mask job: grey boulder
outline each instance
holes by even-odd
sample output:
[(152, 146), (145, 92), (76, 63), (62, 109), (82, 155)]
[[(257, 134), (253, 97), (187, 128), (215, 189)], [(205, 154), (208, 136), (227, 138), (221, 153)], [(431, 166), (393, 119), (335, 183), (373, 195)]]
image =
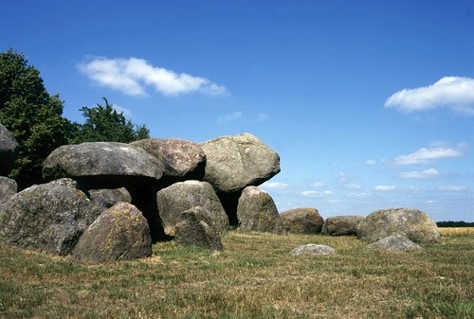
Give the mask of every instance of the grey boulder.
[(441, 243), (441, 235), (435, 221), (427, 214), (421, 210), (409, 208), (392, 208), (390, 209), (384, 209), (376, 211), (368, 215), (361, 223), (359, 228), (358, 237), (359, 238), (370, 243), (374, 242), (391, 235), (400, 234), (405, 236), (416, 243)]
[(269, 194), (255, 186), (247, 186), (243, 191), (238, 201), (237, 212), (237, 216), (240, 223), (238, 230), (244, 232), (259, 232), (282, 233), (284, 232), (282, 221), (275, 204), (273, 200)]
[(158, 191), (156, 196), (158, 212), (163, 224), (165, 233), (169, 235), (173, 236), (175, 231), (175, 226), (181, 214), (185, 211), (196, 206), (201, 206), (208, 210), (214, 221), (215, 227), (219, 233), (225, 232), (229, 226), (229, 221), (227, 215), (214, 190), (209, 183), (200, 181), (185, 181), (173, 184)]
[(335, 249), (331, 247), (326, 245), (316, 244), (304, 244), (306, 245), (301, 245), (292, 250), (291, 253), (293, 255), (301, 255), (305, 254), (314, 255), (331, 255), (335, 253)]
[(311, 234), (320, 233), (321, 231), (324, 220), (320, 215), (317, 209), (308, 207), (309, 208), (297, 208), (293, 209), (280, 213), (284, 229), (290, 233)]
[(18, 153), (19, 146), (15, 138), (12, 133), (8, 130), (0, 123), (0, 175), (5, 176), (9, 174), (12, 169)]
[(360, 223), (365, 220), (365, 216), (359, 215), (348, 215), (346, 216), (338, 216), (328, 217), (325, 221), (323, 225), (322, 233), (327, 234), (331, 236), (342, 236), (351, 235), (355, 236), (358, 234), (359, 230)]
[(157, 158), (163, 163), (164, 171), (165, 176), (170, 179), (175, 178), (177, 181), (187, 179), (199, 180), (203, 178), (206, 161), (206, 157), (200, 145), (197, 143), (180, 139), (175, 139), (169, 138), (165, 139), (151, 138), (149, 139), (143, 139), (130, 143), (130, 145), (141, 148)]
[(207, 159), (204, 180), (209, 182), (218, 192), (224, 192), (228, 193), (242, 190), (247, 186), (254, 185), (256, 186), (268, 180), (275, 175), (280, 172), (280, 158), (278, 154), (253, 135), (248, 133), (244, 133), (239, 135), (221, 137), (202, 143), (201, 145)]
[(218, 227), (216, 229), (215, 221), (211, 213), (205, 208), (201, 206), (196, 206), (184, 211), (179, 217), (175, 229), (175, 241), (180, 245), (186, 247), (196, 247), (213, 251), (222, 251), (223, 247)]
[(18, 186), (15, 180), (2, 176), (0, 176), (0, 204), (2, 204), (9, 200), (9, 199), (17, 193)]
[(44, 184), (32, 186), (16, 194), (0, 207), (0, 242), (4, 244), (28, 249), (32, 249), (54, 254), (65, 255), (70, 253), (81, 235), (87, 228), (100, 214), (102, 210), (91, 202), (82, 191), (76, 188), (74, 182), (66, 179)]
[(152, 243), (149, 226), (147, 221), (142, 214), (134, 205), (124, 202), (120, 202), (105, 211), (91, 224), (80, 238), (72, 253), (73, 259), (86, 264), (98, 264), (121, 260), (131, 260), (148, 257), (152, 256)]
[(87, 183), (96, 188), (109, 188), (120, 187), (130, 184), (140, 184), (147, 180), (159, 180), (163, 175), (164, 171), (163, 164), (158, 159), (142, 149), (128, 144), (115, 142), (89, 142), (75, 145), (65, 145), (53, 150), (43, 163), (43, 177), (47, 180), (51, 180), (66, 177), (73, 178)]
[(381, 239), (373, 243), (369, 244), (366, 248), (375, 250), (379, 251), (394, 252), (404, 252), (409, 251), (420, 250), (421, 247), (410, 240), (405, 236), (399, 234), (395, 234)]

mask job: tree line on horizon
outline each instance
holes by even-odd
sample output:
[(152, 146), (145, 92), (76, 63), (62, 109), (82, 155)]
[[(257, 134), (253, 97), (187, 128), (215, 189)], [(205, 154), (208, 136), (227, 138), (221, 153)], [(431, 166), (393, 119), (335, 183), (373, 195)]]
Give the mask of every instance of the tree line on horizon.
[(474, 227), (474, 222), (456, 221), (440, 221), (436, 223), (438, 227), (447, 227), (445, 228), (451, 227), (449, 228), (458, 227)]
[(50, 95), (45, 88), (40, 73), (34, 66), (30, 65), (24, 55), (10, 49), (0, 54), (0, 123), (12, 133), (19, 145), (18, 155), (13, 168), (8, 177), (13, 179), (17, 182), (19, 190), (43, 182), (42, 175), (42, 165), (47, 156), (55, 149), (63, 145), (102, 141), (128, 143), (140, 139), (149, 138), (149, 130), (143, 125), (136, 125), (124, 116), (123, 112), (118, 112), (107, 99), (103, 98), (105, 105), (98, 104), (92, 107), (84, 106), (79, 109), (86, 120), (81, 124), (63, 117), (64, 101), (60, 100), (59, 95)]

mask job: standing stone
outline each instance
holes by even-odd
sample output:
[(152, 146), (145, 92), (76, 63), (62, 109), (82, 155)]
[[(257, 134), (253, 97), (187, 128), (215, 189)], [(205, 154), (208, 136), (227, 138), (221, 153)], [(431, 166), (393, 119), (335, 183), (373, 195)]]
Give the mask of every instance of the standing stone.
[(205, 208), (201, 206), (195, 206), (183, 212), (178, 219), (175, 229), (175, 241), (182, 246), (187, 247), (197, 247), (207, 249), (211, 251), (219, 251), (223, 250), (223, 246), (221, 240), (218, 230), (215, 225), (214, 220), (210, 212)]
[(130, 260), (148, 257), (152, 256), (152, 245), (149, 227), (147, 221), (139, 210), (130, 203), (122, 202), (116, 204), (104, 212), (92, 223), (81, 237), (73, 251), (73, 258), (78, 261), (87, 264), (98, 264), (121, 260)]
[(324, 220), (320, 215), (317, 209), (313, 208), (296, 208), (281, 213), (280, 216), (282, 220), (284, 229), (289, 233), (302, 234), (313, 234), (320, 233), (321, 231)]
[(248, 186), (243, 190), (238, 202), (237, 211), (237, 216), (240, 222), (239, 230), (245, 232), (263, 232), (282, 233), (283, 231), (282, 221), (275, 204), (270, 195), (264, 191), (254, 186)]
[(157, 192), (157, 203), (158, 211), (164, 226), (165, 233), (172, 236), (175, 231), (175, 226), (181, 214), (185, 211), (196, 206), (201, 206), (207, 209), (211, 215), (216, 228), (219, 233), (225, 232), (229, 228), (229, 223), (227, 215), (214, 190), (210, 184), (206, 182), (196, 181), (186, 181), (182, 182), (178, 182)]
[(392, 208), (390, 209), (384, 209), (376, 211), (368, 215), (360, 225), (358, 237), (363, 240), (371, 243), (391, 235), (399, 234), (404, 236), (416, 243), (437, 243), (441, 242), (441, 235), (437, 226), (433, 219), (423, 211), (409, 208)]

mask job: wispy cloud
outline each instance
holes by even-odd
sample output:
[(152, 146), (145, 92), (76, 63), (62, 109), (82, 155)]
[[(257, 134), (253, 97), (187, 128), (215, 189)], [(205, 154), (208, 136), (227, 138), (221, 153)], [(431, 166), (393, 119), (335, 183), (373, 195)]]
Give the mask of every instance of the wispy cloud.
[(431, 178), (439, 176), (439, 171), (433, 168), (432, 168), (420, 171), (409, 171), (400, 173), (399, 176), (403, 178), (420, 179), (427, 178)]
[(322, 191), (317, 191), (312, 190), (308, 191), (302, 191), (301, 194), (302, 196), (307, 197), (322, 197), (327, 196), (332, 194), (332, 191), (328, 190)]
[(374, 190), (379, 191), (386, 191), (384, 192), (393, 191), (397, 189), (398, 188), (394, 185), (378, 185), (374, 187)]
[(404, 89), (395, 93), (388, 98), (385, 103), (385, 107), (393, 107), (408, 112), (425, 110), (443, 107), (450, 109), (456, 112), (468, 115), (474, 115), (474, 79), (466, 77), (447, 76), (442, 78), (433, 84), (428, 86), (411, 89)]
[(405, 155), (398, 156), (394, 161), (395, 166), (396, 165), (426, 164), (434, 162), (439, 159), (459, 157), (463, 155), (464, 144), (459, 144), (456, 148), (450, 147), (439, 147), (421, 148), (412, 153)]
[(234, 121), (239, 119), (242, 118), (243, 113), (239, 111), (220, 116), (217, 118), (217, 122), (219, 125), (223, 125), (228, 122)]
[(211, 95), (221, 95), (227, 92), (226, 88), (211, 81), (205, 78), (184, 73), (179, 73), (160, 67), (153, 66), (147, 60), (132, 57), (127, 59), (120, 58), (110, 59), (103, 57), (98, 57), (86, 62), (78, 64), (78, 70), (96, 83), (103, 86), (118, 90), (129, 95), (146, 95), (146, 91), (147, 87), (151, 87), (156, 91), (169, 96), (195, 92), (198, 92)]
[(466, 186), (462, 185), (447, 185), (449, 186), (444, 186), (438, 187), (438, 190), (443, 191), (448, 191), (457, 192), (464, 191), (468, 189)]
[(347, 183), (349, 184), (345, 184), (342, 186), (346, 189), (354, 190), (359, 189), (363, 188), (362, 187), (361, 185), (354, 183)]
[(266, 182), (260, 186), (263, 188), (270, 189), (280, 190), (283, 190), (288, 188), (288, 186), (286, 183), (276, 182)]

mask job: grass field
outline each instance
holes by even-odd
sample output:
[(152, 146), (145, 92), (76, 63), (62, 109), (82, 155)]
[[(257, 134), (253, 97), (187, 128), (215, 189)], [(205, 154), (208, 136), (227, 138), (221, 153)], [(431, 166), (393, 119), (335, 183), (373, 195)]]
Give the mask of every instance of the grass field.
[[(0, 247), (0, 318), (220, 318), (474, 318), (474, 228), (467, 229), (442, 229), (444, 244), (425, 245), (423, 251), (407, 253), (382, 253), (363, 249), (367, 245), (353, 237), (332, 237), (320, 235), (298, 235), (244, 234), (230, 231), (223, 239), (225, 251), (212, 254), (204, 251), (178, 248), (173, 241), (154, 245), (154, 256), (145, 260), (96, 266), (86, 266), (72, 262), (69, 258), (57, 257), (12, 248)], [(296, 246), (308, 243), (326, 244), (335, 248), (337, 253), (331, 256), (293, 256), (288, 253)]]

